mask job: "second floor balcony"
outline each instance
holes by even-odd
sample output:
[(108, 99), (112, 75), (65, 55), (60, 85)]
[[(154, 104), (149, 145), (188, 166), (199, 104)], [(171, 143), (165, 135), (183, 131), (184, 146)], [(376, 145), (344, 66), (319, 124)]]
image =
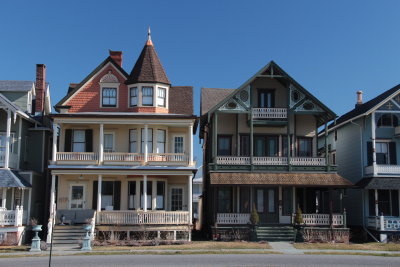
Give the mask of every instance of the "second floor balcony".
[[(290, 165), (299, 166), (326, 166), (326, 158), (318, 157), (290, 157)], [(251, 157), (233, 156), (218, 156), (216, 162), (221, 165), (251, 165)], [(288, 165), (288, 157), (253, 157), (253, 165), (277, 165), (281, 166)]]
[(273, 119), (286, 120), (287, 118), (287, 108), (252, 108), (253, 118), (254, 119)]

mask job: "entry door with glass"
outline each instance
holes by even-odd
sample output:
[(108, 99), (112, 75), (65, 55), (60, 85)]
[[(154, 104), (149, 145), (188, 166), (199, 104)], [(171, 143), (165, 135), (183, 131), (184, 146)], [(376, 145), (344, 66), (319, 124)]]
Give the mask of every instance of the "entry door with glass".
[(71, 185), (70, 192), (70, 209), (84, 209), (85, 207), (85, 186), (83, 185)]
[(256, 204), (256, 208), (259, 215), (260, 220), (260, 224), (275, 223), (279, 223), (278, 204), (277, 188), (256, 188), (254, 193), (254, 200)]
[(183, 188), (181, 187), (171, 187), (170, 193), (171, 199), (171, 211), (182, 211), (183, 209)]

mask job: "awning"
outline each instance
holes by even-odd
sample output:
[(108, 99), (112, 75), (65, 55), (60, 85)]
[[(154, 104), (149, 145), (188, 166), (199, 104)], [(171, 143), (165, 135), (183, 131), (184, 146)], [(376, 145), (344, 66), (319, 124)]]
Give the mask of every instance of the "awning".
[(372, 177), (368, 178), (364, 178), (357, 183), (356, 186), (366, 189), (400, 189), (400, 178), (388, 177)]
[(18, 188), (24, 188), (31, 187), (30, 183), (29, 183), (16, 171), (12, 171), (8, 169), (0, 169), (0, 188), (13, 188), (11, 187)]
[(335, 173), (240, 173), (214, 172), (210, 174), (211, 184), (218, 185), (216, 184), (225, 185), (244, 185), (248, 184), (253, 185), (281, 185), (304, 186), (316, 186), (339, 187), (350, 187), (354, 185), (351, 182)]

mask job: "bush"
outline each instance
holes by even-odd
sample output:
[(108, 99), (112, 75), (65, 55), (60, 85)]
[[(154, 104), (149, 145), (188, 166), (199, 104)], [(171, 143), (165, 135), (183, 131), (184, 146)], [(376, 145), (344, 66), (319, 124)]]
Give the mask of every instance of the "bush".
[(254, 225), (255, 225), (259, 224), (259, 217), (258, 212), (257, 212), (255, 203), (253, 203), (253, 205), (250, 218), (250, 222)]
[(296, 212), (295, 221), (296, 224), (299, 225), (303, 224), (302, 211), (300, 208), (301, 207), (298, 207)]

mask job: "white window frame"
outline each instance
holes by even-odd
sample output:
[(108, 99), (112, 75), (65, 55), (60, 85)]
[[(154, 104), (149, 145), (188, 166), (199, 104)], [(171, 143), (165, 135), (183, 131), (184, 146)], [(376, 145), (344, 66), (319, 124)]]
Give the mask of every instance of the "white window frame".
[[(138, 141), (139, 137), (139, 131), (140, 127), (139, 129), (137, 128), (132, 128), (134, 129), (129, 129), (129, 153), (139, 153), (140, 149), (138, 149), (139, 147), (138, 148), (138, 144), (139, 142), (141, 146), (141, 141), (142, 140)], [(136, 140), (131, 140), (131, 131), (136, 131)], [(136, 148), (136, 152), (132, 152), (131, 145), (133, 143), (135, 143)]]
[[(155, 100), (154, 98), (155, 94), (154, 90), (155, 86), (141, 86), (141, 106), (148, 107), (154, 107), (155, 105)], [(150, 99), (150, 96), (144, 96), (143, 93), (143, 89), (145, 89), (146, 88), (151, 88), (152, 90), (152, 94), (151, 98), (152, 100), (152, 104), (143, 104), (144, 101), (143, 100), (144, 97), (149, 97)]]
[[(156, 153), (166, 153), (167, 135), (167, 131), (164, 129), (157, 129), (156, 140)], [(164, 133), (164, 143), (163, 141), (164, 146), (164, 150), (163, 152), (159, 152), (158, 149), (158, 144), (160, 143), (158, 139), (159, 135), (158, 136), (159, 131), (163, 131)]]
[(168, 189), (169, 191), (169, 202), (168, 207), (171, 212), (172, 210), (172, 190), (175, 189), (182, 189), (182, 210), (180, 211), (184, 211), (187, 210), (187, 205), (185, 205), (185, 196), (186, 198), (185, 186), (179, 185), (170, 185)]
[(184, 134), (174, 134), (173, 136), (172, 134), (172, 139), (171, 146), (172, 144), (171, 151), (173, 153), (178, 153), (180, 152), (175, 152), (175, 138), (178, 137), (182, 137), (183, 139), (183, 144), (182, 148), (183, 148), (182, 154), (185, 153), (185, 147), (186, 143), (185, 136)]
[[(80, 184), (72, 183), (74, 184), (70, 184), (68, 200), (68, 208), (71, 210), (81, 210), (86, 208), (86, 184)], [(72, 187), (75, 186), (82, 186), (83, 188), (83, 198), (82, 208), (73, 208), (71, 207), (72, 195)]]
[[(118, 108), (119, 106), (119, 89), (120, 83), (99, 83), (100, 85), (100, 90), (99, 94), (100, 94), (99, 100), (100, 102), (99, 104), (101, 108)], [(116, 90), (116, 105), (114, 106), (103, 106), (103, 88), (115, 88)]]
[[(139, 95), (139, 91), (140, 91), (138, 86), (133, 86), (135, 87), (130, 87), (129, 90), (129, 104), (128, 102), (129, 107), (135, 107), (139, 106), (139, 99), (140, 99)], [(132, 90), (133, 90), (136, 89), (136, 105), (133, 105), (132, 102), (132, 98), (135, 96), (132, 96)]]
[[(115, 132), (108, 131), (104, 131), (103, 136), (104, 134), (103, 138), (104, 142), (104, 152), (108, 153), (111, 152), (115, 152)], [(110, 151), (106, 151), (105, 142), (105, 135), (107, 134), (112, 135), (112, 139), (113, 143), (112, 146), (112, 150)]]
[[(77, 152), (79, 151), (74, 151), (74, 143), (83, 143), (84, 145), (83, 153), (84, 152), (86, 151), (86, 130), (84, 129), (72, 129), (71, 144), (71, 151), (73, 152)], [(82, 142), (75, 142), (74, 139), (75, 131), (83, 131), (84, 133), (84, 141)]]
[[(167, 100), (166, 102), (167, 96), (167, 88), (165, 87), (157, 87), (157, 92), (156, 101), (157, 107), (167, 107)], [(159, 93), (162, 91), (164, 91), (164, 98), (160, 97)], [(164, 101), (164, 105), (160, 105), (159, 102), (160, 101), (164, 100), (162, 101)]]

